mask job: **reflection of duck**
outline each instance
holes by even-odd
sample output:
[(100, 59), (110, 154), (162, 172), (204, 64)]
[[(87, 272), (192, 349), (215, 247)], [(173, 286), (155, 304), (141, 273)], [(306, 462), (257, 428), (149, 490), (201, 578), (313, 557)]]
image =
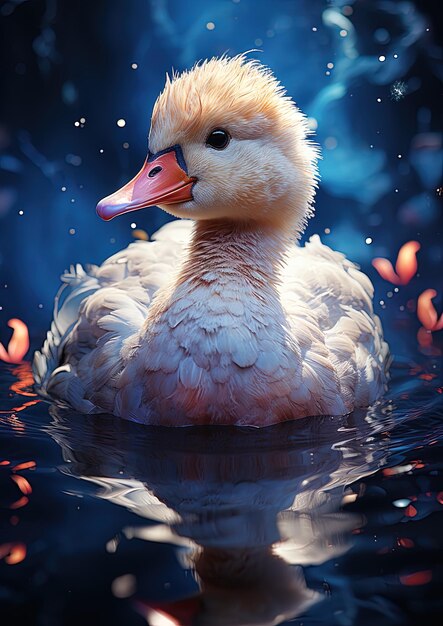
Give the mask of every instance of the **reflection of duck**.
[[(348, 532), (362, 523), (360, 518), (338, 511), (346, 484), (376, 470), (383, 460), (383, 449), (368, 421), (360, 418), (301, 420), (255, 431), (226, 428), (168, 429), (143, 427), (118, 420), (96, 417), (92, 420), (75, 415), (71, 419), (53, 409), (54, 419), (50, 432), (62, 448), (66, 464), (63, 471), (100, 486), (97, 495), (148, 519), (149, 525), (134, 524), (124, 529), (126, 537), (178, 544), (188, 550), (188, 560), (199, 582), (201, 593), (185, 600), (164, 604), (149, 596), (149, 589), (138, 589), (145, 599), (137, 604), (149, 617), (149, 623), (155, 625), (155, 613), (168, 613), (177, 619), (168, 623), (212, 625), (221, 624), (278, 624), (303, 612), (321, 596), (307, 588), (301, 570), (293, 565), (321, 563), (345, 552), (349, 544)], [(377, 428), (386, 429), (387, 425), (378, 420)]]
[(155, 105), (149, 141), (151, 150), (141, 171), (130, 183), (98, 204), (98, 214), (105, 219), (156, 204), (173, 215), (195, 220), (166, 225), (151, 242), (139, 242), (86, 272), (79, 266), (63, 276), (65, 301), (57, 303), (54, 323), (41, 353), (36, 354), (34, 368), (41, 391), (63, 400), (81, 412), (108, 412), (138, 422), (169, 425), (212, 423), (266, 425), (296, 417), (323, 414), (345, 414), (357, 406), (369, 406), (384, 390), (386, 350), (378, 318), (372, 313), (372, 284), (354, 265), (313, 237), (304, 248), (293, 244), (311, 214), (316, 178), (316, 150), (307, 139), (308, 129), (304, 118), (267, 69), (242, 57), (209, 60), (169, 82)]
[[(147, 617), (151, 626), (274, 626), (303, 613), (320, 598), (319, 594), (308, 589), (302, 574), (298, 568), (292, 568), (269, 547), (244, 550), (232, 550), (216, 548), (206, 548), (196, 553), (193, 562), (195, 572), (200, 582), (201, 594), (180, 601), (165, 603), (149, 601), (141, 601), (137, 602), (139, 611)], [(172, 619), (164, 620), (165, 616)]]

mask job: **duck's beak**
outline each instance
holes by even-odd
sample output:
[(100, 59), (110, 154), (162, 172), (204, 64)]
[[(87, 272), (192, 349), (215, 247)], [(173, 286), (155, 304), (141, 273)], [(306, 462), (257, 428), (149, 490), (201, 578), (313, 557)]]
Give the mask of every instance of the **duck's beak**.
[(139, 173), (129, 182), (119, 190), (101, 200), (97, 206), (97, 213), (103, 220), (109, 220), (124, 213), (156, 205), (166, 205), (189, 201), (193, 199), (192, 188), (197, 179), (188, 176), (184, 159), (180, 146), (175, 146), (154, 155), (149, 155)]

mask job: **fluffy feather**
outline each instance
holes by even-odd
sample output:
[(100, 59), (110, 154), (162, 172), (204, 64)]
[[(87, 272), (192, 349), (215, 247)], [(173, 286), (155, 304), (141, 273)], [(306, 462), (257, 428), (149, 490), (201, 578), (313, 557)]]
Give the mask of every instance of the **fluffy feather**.
[[(168, 276), (173, 275), (193, 257), (185, 250), (192, 238), (192, 222), (182, 221), (178, 238), (176, 221), (166, 225), (156, 236), (156, 241), (133, 244), (87, 274), (77, 268), (76, 278), (70, 273), (64, 277), (72, 289), (65, 304), (69, 309), (74, 301), (78, 309), (69, 316), (63, 305), (55, 314), (54, 326), (60, 327), (63, 319), (68, 329), (63, 339), (48, 340), (42, 353), (36, 353), (34, 367), (42, 390), (64, 400), (82, 412), (109, 411), (126, 418), (148, 423), (178, 424), (211, 422), (262, 425), (289, 418), (318, 414), (342, 414), (375, 401), (384, 387), (387, 347), (383, 340), (379, 321), (373, 313), (371, 304), (372, 286), (365, 276), (341, 255), (322, 245), (318, 237), (313, 237), (305, 247), (292, 246), (275, 299), (256, 268), (253, 282), (243, 274), (231, 259), (231, 274), (220, 282), (216, 270), (209, 272), (203, 267), (204, 282), (190, 286), (182, 283), (171, 302), (171, 289), (161, 279), (154, 285), (150, 264), (169, 259)], [(159, 310), (168, 301), (166, 325)], [(159, 289), (154, 306), (149, 304)], [(257, 260), (258, 269), (264, 263), (262, 258)], [(241, 252), (246, 253), (248, 246), (244, 243)], [(95, 291), (88, 291), (92, 280)], [(227, 261), (223, 250), (221, 262)]]

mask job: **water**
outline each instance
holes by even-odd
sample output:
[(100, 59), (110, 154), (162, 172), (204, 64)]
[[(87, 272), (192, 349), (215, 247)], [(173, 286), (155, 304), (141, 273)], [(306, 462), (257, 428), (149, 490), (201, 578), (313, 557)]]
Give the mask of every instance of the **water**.
[(29, 365), (0, 366), (0, 473), (2, 520), (0, 543), (0, 584), (1, 624), (46, 626), (95, 625), (237, 625), (266, 626), (289, 623), (303, 625), (436, 624), (443, 605), (439, 588), (442, 580), (440, 525), (443, 521), (443, 486), (441, 478), (443, 435), (443, 398), (438, 357), (416, 355), (393, 366), (392, 384), (385, 400), (372, 410), (345, 417), (301, 420), (265, 429), (227, 428), (150, 428), (104, 416), (90, 418), (59, 410), (32, 395)]

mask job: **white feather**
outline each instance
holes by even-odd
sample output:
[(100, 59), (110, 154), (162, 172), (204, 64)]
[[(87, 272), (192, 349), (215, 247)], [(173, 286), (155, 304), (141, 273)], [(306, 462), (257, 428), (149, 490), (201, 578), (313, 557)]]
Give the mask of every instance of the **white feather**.
[[(109, 259), (100, 268), (90, 268), (87, 273), (78, 265), (63, 276), (62, 296), (58, 295), (52, 327), (41, 353), (36, 353), (33, 365), (41, 392), (57, 397), (83, 412), (107, 411), (139, 421), (172, 423), (175, 408), (187, 409), (189, 422), (200, 422), (204, 411), (212, 410), (214, 421), (248, 422), (248, 403), (254, 423), (271, 423), (273, 410), (280, 420), (285, 407), (296, 416), (323, 413), (342, 413), (375, 401), (386, 383), (385, 365), (387, 352), (378, 318), (372, 313), (372, 285), (343, 255), (326, 248), (316, 236), (304, 247), (292, 246), (279, 289), (280, 304), (255, 295), (240, 279), (230, 278), (225, 295), (214, 272), (206, 272), (204, 281), (192, 288), (182, 284), (171, 301), (163, 325), (156, 317), (148, 325), (150, 306), (157, 292), (165, 294), (165, 275), (174, 277), (186, 258), (185, 250), (191, 236), (191, 222), (173, 222), (158, 233), (154, 242), (136, 243)], [(155, 264), (162, 266), (162, 278), (155, 283)], [(183, 423), (183, 417), (176, 413), (177, 423)]]

